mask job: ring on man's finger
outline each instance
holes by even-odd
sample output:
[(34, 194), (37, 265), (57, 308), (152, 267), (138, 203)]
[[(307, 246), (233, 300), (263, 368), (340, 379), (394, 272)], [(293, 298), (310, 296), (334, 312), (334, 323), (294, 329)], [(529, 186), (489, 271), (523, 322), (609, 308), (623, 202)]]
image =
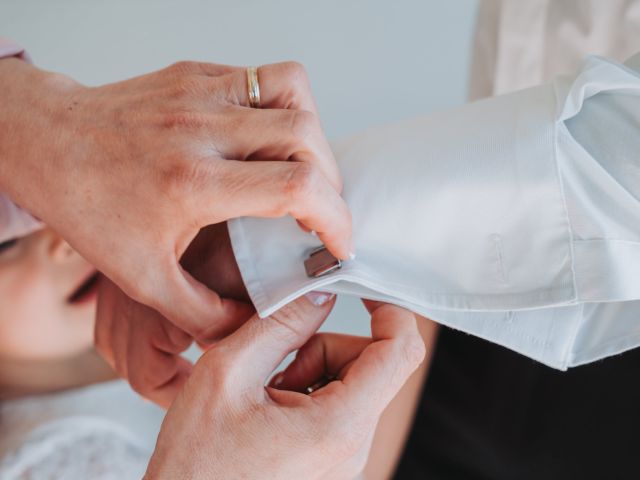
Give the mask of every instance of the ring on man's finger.
[(248, 92), (249, 104), (251, 108), (260, 108), (260, 90), (258, 76), (258, 68), (253, 66), (246, 69), (247, 79)]

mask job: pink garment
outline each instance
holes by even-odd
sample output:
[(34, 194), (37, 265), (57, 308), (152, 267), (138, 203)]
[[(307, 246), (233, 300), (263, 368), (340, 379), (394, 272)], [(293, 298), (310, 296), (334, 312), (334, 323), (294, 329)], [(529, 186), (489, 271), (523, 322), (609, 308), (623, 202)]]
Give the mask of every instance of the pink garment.
[(25, 50), (25, 49), (8, 39), (0, 36), (0, 58), (12, 57), (16, 56), (29, 62), (31, 62), (31, 58)]
[[(27, 235), (42, 227), (44, 225), (28, 213), (12, 202), (9, 198), (4, 195), (0, 194), (0, 242)], [(10, 40), (0, 36), (0, 58), (17, 57), (30, 62), (30, 57), (24, 49)]]

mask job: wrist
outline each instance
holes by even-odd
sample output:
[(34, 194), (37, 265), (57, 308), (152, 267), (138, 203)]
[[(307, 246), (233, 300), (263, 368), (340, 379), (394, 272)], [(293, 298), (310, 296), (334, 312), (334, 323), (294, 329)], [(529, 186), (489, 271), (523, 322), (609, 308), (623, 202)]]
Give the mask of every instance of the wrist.
[(80, 87), (78, 83), (63, 75), (45, 71), (17, 58), (0, 59), (0, 190), (27, 209), (33, 211), (33, 192), (42, 192), (41, 188), (46, 186), (48, 175), (61, 155), (63, 139), (70, 137), (64, 133), (69, 124), (66, 105), (74, 92)]

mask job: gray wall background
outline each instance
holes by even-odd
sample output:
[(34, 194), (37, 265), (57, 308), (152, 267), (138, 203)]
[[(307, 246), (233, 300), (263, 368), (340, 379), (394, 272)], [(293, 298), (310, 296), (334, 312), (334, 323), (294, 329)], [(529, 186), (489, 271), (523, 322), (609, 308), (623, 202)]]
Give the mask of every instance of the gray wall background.
[[(176, 61), (186, 59), (243, 65), (259, 64), (294, 59), (306, 64), (327, 135), (333, 138), (410, 116), (460, 105), (465, 100), (469, 58), (477, 0), (400, 0), (395, 2), (378, 0), (325, 0), (318, 2), (299, 0), (109, 0), (0, 0), (0, 35), (10, 37), (27, 47), (36, 63), (43, 68), (63, 72), (86, 84), (95, 85), (119, 80), (161, 68)], [(342, 298), (323, 329), (368, 334), (368, 318), (357, 299)]]

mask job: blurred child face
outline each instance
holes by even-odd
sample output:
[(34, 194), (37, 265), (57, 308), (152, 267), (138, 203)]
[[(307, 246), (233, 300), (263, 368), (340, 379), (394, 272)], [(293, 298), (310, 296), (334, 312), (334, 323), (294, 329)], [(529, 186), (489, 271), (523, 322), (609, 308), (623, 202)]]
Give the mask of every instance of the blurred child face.
[(73, 250), (69, 245), (49, 228), (23, 238), (0, 244), (0, 357), (25, 360), (38, 360), (58, 358), (74, 355), (88, 349), (92, 344), (98, 277), (96, 270)]

